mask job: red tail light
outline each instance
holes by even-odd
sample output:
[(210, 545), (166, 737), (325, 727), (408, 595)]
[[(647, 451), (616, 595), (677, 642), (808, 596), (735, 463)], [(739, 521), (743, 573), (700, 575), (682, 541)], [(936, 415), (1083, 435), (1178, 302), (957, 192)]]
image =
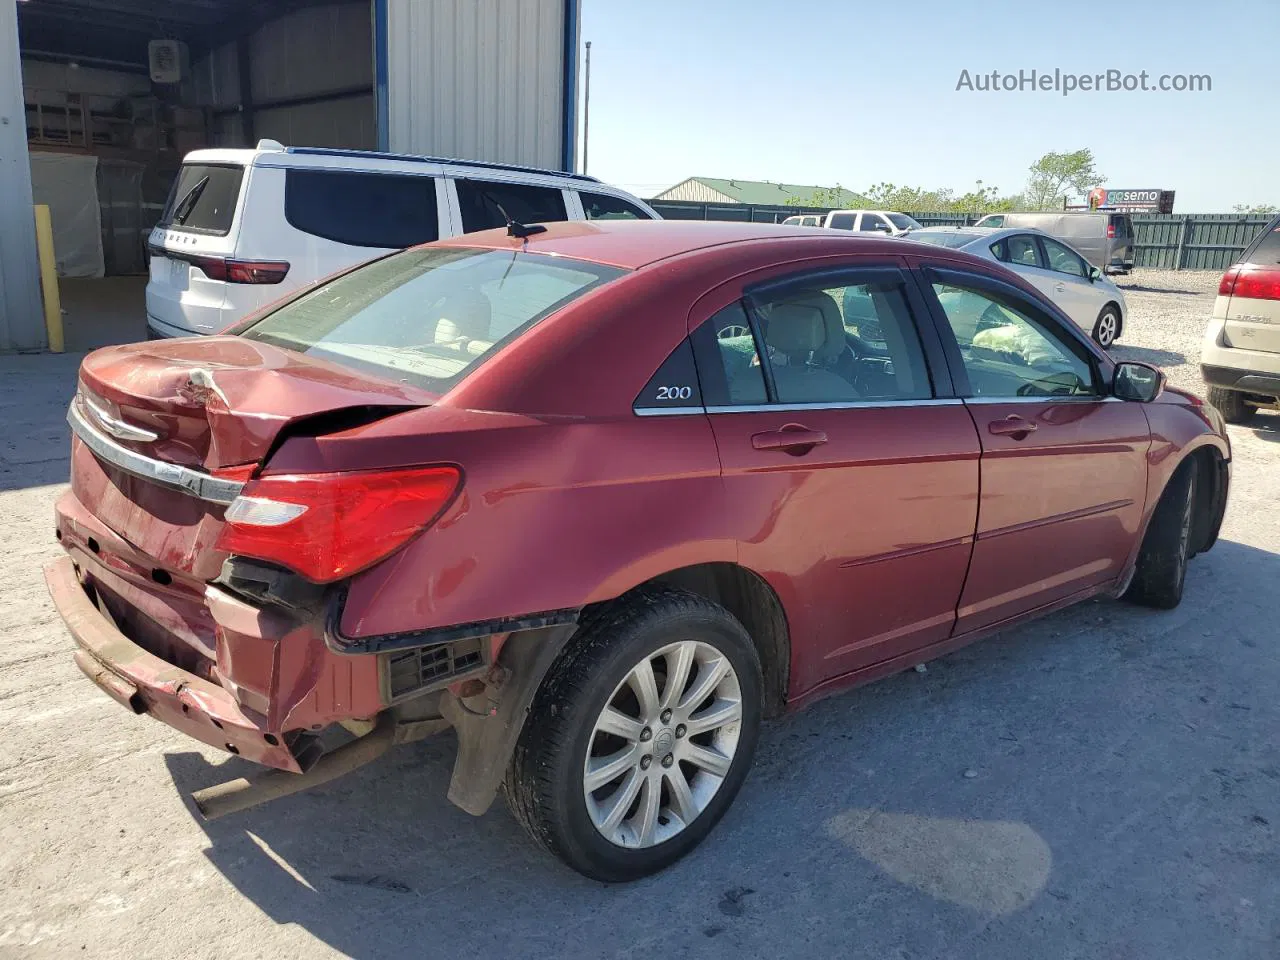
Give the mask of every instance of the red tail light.
[(318, 583), (331, 582), (355, 574), (392, 554), (437, 519), (461, 485), (461, 472), (455, 467), (439, 466), (374, 472), (266, 476), (248, 483), (226, 512), (226, 523), (217, 541), (218, 550), (281, 564)]
[(193, 256), (190, 261), (212, 279), (231, 283), (250, 284), (277, 284), (283, 281), (287, 275), (291, 265), (287, 262), (257, 261), (248, 261), (206, 256)]
[(1280, 268), (1268, 267), (1257, 268), (1236, 266), (1227, 271), (1220, 284), (1219, 295), (1264, 300), (1280, 300)]
[(1106, 235), (1108, 239), (1114, 239), (1116, 236), (1116, 228), (1114, 223), (1108, 223)]

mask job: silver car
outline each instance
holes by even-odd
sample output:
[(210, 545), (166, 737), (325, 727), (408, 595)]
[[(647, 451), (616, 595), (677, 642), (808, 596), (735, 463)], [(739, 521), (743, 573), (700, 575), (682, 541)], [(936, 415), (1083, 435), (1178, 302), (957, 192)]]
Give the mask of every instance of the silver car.
[(1068, 243), (1088, 261), (1105, 273), (1127, 274), (1134, 266), (1134, 231), (1130, 214), (1111, 211), (1092, 211), (1088, 212), (1027, 212), (990, 214), (980, 219), (975, 225), (983, 227), (1037, 229), (1061, 241)]
[(1122, 291), (1072, 247), (1036, 229), (996, 229), (976, 227), (936, 227), (910, 231), (902, 239), (948, 247), (999, 262), (1020, 275), (1043, 292), (1103, 348), (1109, 348), (1122, 333), (1126, 317), (1126, 304)]

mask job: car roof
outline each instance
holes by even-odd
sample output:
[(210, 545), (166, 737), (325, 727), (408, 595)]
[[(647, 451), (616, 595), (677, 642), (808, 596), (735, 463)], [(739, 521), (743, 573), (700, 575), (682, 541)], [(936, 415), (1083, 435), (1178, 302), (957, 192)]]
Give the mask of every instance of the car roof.
[(618, 220), (547, 222), (545, 231), (523, 240), (509, 236), (504, 227), (439, 240), (431, 246), (479, 247), (563, 256), (631, 269), (635, 269), (669, 258), (730, 244), (772, 241), (784, 245), (793, 240), (818, 241), (832, 252), (902, 254), (902, 240), (864, 236), (812, 227), (720, 221)]

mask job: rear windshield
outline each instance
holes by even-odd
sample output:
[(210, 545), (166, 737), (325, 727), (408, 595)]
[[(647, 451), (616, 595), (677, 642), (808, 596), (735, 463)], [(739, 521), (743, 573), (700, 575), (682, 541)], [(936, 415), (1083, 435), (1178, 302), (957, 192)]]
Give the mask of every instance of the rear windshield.
[(171, 191), (165, 210), (159, 223), (161, 227), (222, 236), (230, 231), (245, 169), (238, 165), (191, 164), (182, 166)]
[(920, 229), (921, 225), (912, 218), (903, 214), (895, 213), (888, 213), (886, 215), (896, 228), (902, 230)]
[(1262, 235), (1255, 248), (1251, 251), (1246, 259), (1251, 264), (1272, 266), (1280, 264), (1280, 218), (1265, 227)]
[(1113, 215), (1110, 219), (1110, 226), (1114, 228), (1115, 237), (1127, 237), (1131, 235), (1131, 222), (1129, 216)]
[(931, 231), (917, 231), (910, 234), (907, 239), (950, 248), (957, 248), (965, 246), (978, 239), (980, 235), (970, 233)]
[(348, 365), (374, 375), (443, 393), (490, 353), (589, 290), (626, 273), (622, 269), (560, 257), (473, 248), (419, 248), (394, 254), (341, 276), (269, 314), (243, 332), (243, 337)]

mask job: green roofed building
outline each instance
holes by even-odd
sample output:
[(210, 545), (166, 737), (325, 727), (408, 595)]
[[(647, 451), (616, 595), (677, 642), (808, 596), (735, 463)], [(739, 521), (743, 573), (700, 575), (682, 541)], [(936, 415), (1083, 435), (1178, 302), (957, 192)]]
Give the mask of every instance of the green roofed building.
[(834, 187), (701, 177), (691, 177), (656, 195), (652, 199), (702, 202), (707, 203), (730, 203), (755, 205), (840, 206), (856, 207), (860, 205), (860, 198), (854, 192), (841, 189), (839, 203), (833, 204)]

